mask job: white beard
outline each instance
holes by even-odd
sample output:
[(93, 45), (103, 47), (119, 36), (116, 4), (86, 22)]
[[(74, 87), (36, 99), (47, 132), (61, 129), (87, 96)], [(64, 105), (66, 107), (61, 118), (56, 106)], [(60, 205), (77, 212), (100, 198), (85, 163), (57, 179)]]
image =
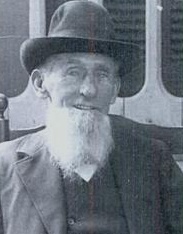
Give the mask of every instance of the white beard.
[(111, 127), (109, 117), (97, 111), (79, 110), (72, 108), (60, 108), (50, 105), (47, 114), (47, 119), (46, 123), (47, 127), (47, 134), (48, 148), (50, 152), (52, 162), (53, 162), (62, 169), (64, 177), (68, 177), (72, 178), (75, 170), (84, 165), (88, 165), (93, 164), (97, 165), (98, 169), (104, 166), (109, 154), (114, 146), (113, 141)]

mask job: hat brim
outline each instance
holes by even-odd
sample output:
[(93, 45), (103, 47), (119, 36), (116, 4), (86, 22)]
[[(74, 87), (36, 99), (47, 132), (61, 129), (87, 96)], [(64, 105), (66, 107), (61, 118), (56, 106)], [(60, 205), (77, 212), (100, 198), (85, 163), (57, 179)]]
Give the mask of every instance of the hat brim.
[[(30, 75), (34, 69), (40, 65), (50, 56), (54, 54), (63, 53), (85, 52), (94, 53), (98, 53), (110, 56), (116, 60), (121, 64), (120, 69), (120, 75), (122, 84), (119, 96), (123, 96), (128, 97), (133, 95), (139, 91), (142, 87), (144, 83), (143, 67), (140, 63), (141, 51), (138, 45), (119, 41), (96, 40), (81, 38), (49, 37), (45, 37), (43, 38), (35, 38), (26, 40), (22, 45), (20, 51), (20, 57), (22, 65), (27, 71)], [(136, 69), (142, 70), (137, 78), (136, 76), (137, 72)], [(133, 75), (133, 70), (135, 72)], [(135, 75), (135, 77), (132, 76)]]

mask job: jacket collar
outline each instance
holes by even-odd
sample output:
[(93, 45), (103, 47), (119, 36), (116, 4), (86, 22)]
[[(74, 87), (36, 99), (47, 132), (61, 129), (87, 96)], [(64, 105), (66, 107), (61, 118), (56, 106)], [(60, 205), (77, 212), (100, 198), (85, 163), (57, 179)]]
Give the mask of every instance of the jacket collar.
[[(17, 150), (18, 155), (20, 160), (16, 162), (15, 168), (24, 185), (25, 186), (29, 196), (33, 203), (40, 216), (43, 223), (46, 229), (49, 234), (53, 234), (66, 233), (66, 211), (65, 207), (64, 194), (62, 180), (61, 176), (59, 174), (59, 170), (51, 163), (48, 151), (44, 143), (45, 141), (45, 129), (43, 131), (33, 134), (27, 136), (23, 138)], [(57, 184), (57, 186), (54, 185)]]
[(27, 155), (32, 156), (36, 155), (36, 152), (43, 147), (46, 140), (45, 131), (46, 131), (44, 128), (44, 130), (37, 132), (37, 133), (25, 135), (21, 140), (16, 150), (16, 151), (18, 154), (21, 153)]

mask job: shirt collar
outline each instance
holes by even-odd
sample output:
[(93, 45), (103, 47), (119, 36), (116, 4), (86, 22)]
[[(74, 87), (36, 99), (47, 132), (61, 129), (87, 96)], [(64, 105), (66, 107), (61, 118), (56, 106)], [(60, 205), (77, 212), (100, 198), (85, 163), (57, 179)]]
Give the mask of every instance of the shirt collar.
[(75, 169), (75, 172), (83, 179), (87, 182), (89, 182), (89, 181), (93, 176), (97, 169), (97, 165), (96, 164), (92, 164), (88, 165), (85, 164), (85, 165), (78, 167), (80, 168)]

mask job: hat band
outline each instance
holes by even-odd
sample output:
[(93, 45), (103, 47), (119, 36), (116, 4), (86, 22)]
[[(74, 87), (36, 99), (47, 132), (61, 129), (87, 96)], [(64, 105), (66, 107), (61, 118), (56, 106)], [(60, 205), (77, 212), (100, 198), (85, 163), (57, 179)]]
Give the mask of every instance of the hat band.
[(109, 40), (113, 40), (114, 38), (113, 34), (108, 32), (109, 31), (103, 31), (105, 30), (96, 33), (96, 32), (94, 33), (83, 30), (66, 29), (68, 30), (64, 30), (56, 32), (52, 32), (48, 34), (49, 37), (53, 37), (72, 38), (79, 38), (95, 40), (102, 40), (106, 41)]

